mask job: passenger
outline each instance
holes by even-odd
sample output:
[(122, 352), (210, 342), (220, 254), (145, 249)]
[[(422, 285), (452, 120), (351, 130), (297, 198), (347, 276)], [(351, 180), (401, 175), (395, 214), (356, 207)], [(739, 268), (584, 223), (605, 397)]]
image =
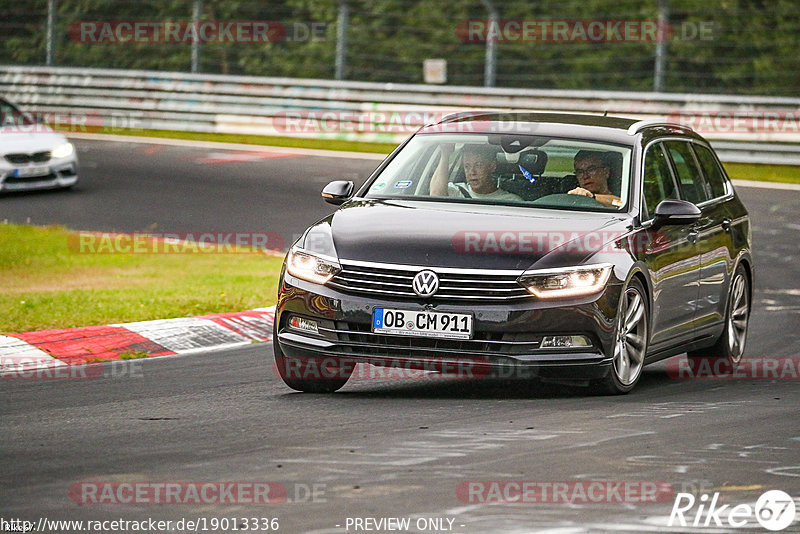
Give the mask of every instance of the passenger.
[(467, 184), (460, 184), (448, 183), (448, 170), (450, 157), (453, 151), (453, 144), (443, 144), (441, 148), (441, 157), (437, 168), (432, 178), (430, 190), (432, 196), (443, 196), (469, 198), (473, 198), (481, 200), (495, 200), (507, 202), (522, 202), (522, 198), (515, 194), (498, 188), (497, 184), (498, 180), (493, 174), (497, 167), (496, 150), (492, 147), (487, 145), (473, 144), (465, 145), (462, 150), (464, 171)]
[(611, 175), (611, 166), (608, 156), (605, 152), (582, 150), (576, 154), (574, 161), (575, 174), (580, 186), (573, 189), (567, 193), (591, 197), (602, 205), (617, 207), (622, 205), (620, 198), (609, 189), (608, 182)]

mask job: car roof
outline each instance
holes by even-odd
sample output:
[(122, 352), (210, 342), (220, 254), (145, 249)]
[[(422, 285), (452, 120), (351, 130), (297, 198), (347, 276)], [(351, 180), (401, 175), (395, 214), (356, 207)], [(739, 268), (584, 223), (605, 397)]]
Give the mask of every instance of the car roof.
[(447, 115), (438, 122), (423, 127), (418, 133), (454, 133), (458, 132), (523, 134), (600, 140), (629, 145), (633, 144), (640, 135), (648, 139), (665, 135), (682, 135), (702, 139), (688, 127), (675, 123), (657, 120), (644, 121), (628, 118), (599, 115), (498, 111), (468, 111)]

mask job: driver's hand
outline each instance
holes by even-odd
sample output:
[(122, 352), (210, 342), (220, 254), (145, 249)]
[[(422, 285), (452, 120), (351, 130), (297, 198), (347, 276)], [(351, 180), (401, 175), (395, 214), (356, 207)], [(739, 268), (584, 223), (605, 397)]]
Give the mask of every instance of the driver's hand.
[(568, 194), (582, 195), (583, 196), (592, 197), (593, 195), (590, 191), (586, 189), (581, 187), (576, 187), (578, 188), (573, 189), (568, 192)]
[(444, 143), (440, 145), (440, 149), (442, 153), (448, 156), (452, 154), (454, 150), (456, 144), (452, 143)]

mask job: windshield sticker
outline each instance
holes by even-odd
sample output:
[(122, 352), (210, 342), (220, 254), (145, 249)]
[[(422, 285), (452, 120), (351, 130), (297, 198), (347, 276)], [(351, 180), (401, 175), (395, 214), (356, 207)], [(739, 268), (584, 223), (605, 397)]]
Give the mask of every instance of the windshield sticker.
[(394, 188), (403, 189), (407, 188), (412, 185), (412, 181), (410, 180), (403, 180), (401, 181), (395, 182), (394, 187)]

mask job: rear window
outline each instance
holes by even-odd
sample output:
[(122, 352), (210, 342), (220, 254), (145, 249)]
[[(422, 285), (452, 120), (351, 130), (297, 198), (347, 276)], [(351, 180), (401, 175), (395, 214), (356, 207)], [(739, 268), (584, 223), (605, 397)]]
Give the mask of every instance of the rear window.
[(703, 186), (702, 174), (699, 168), (692, 149), (688, 142), (678, 141), (668, 141), (664, 143), (666, 147), (674, 166), (679, 184), (681, 198), (695, 204), (703, 202), (711, 198), (710, 193)]
[(710, 190), (711, 198), (716, 198), (724, 196), (727, 193), (725, 185), (726, 178), (721, 168), (719, 163), (710, 149), (701, 145), (693, 144), (694, 149), (703, 172), (706, 181)]

